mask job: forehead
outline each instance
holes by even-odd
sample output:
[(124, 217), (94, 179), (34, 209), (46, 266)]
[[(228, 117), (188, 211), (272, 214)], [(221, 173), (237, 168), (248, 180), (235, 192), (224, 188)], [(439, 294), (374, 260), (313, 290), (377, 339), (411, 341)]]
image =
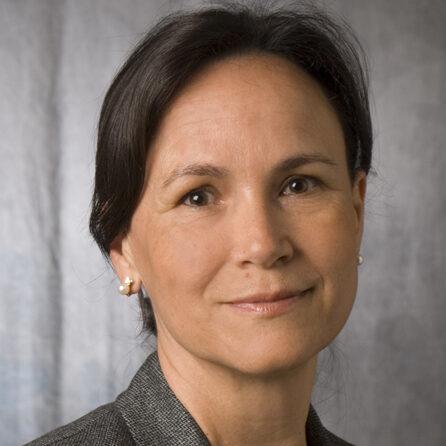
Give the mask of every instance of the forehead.
[(167, 108), (149, 152), (147, 166), (149, 170), (156, 164), (160, 170), (180, 166), (186, 162), (202, 160), (208, 156), (219, 156), (223, 161), (226, 156), (248, 157), (250, 152), (265, 155), (266, 159), (283, 158), (284, 153), (293, 149), (307, 152), (312, 149), (325, 151), (339, 160), (344, 151), (342, 131), (337, 115), (317, 82), (294, 64), (279, 56), (266, 54), (250, 54), (217, 61), (196, 74)]
[(238, 118), (256, 116), (278, 112), (289, 114), (291, 119), (298, 118), (302, 111), (308, 114), (312, 110), (319, 112), (321, 108), (330, 106), (319, 85), (311, 76), (291, 62), (277, 55), (260, 53), (233, 57), (215, 62), (193, 76), (187, 85), (167, 109), (163, 121), (165, 127), (168, 123), (185, 124), (193, 122), (196, 116), (205, 117)]

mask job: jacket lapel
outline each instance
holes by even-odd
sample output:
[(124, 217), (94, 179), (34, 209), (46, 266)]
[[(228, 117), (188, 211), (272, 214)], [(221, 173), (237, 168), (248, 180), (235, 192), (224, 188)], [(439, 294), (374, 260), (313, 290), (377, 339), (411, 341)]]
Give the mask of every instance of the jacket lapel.
[[(165, 378), (160, 365), (156, 350), (148, 356), (131, 381), (129, 387), (116, 398), (115, 405), (121, 413), (135, 441), (138, 446), (160, 445), (165, 446), (210, 446), (208, 439), (194, 419), (178, 399), (169, 386)], [(313, 406), (310, 404), (309, 412), (306, 424), (306, 434), (308, 446), (327, 446), (348, 445), (348, 443), (335, 441), (337, 438), (324, 428)]]
[(196, 422), (177, 398), (167, 383), (160, 367), (157, 350), (149, 355), (133, 378), (127, 390), (121, 393), (117, 398), (115, 402), (125, 421), (137, 445), (142, 446), (156, 445), (171, 446), (177, 445), (192, 446), (211, 446), (206, 437)]

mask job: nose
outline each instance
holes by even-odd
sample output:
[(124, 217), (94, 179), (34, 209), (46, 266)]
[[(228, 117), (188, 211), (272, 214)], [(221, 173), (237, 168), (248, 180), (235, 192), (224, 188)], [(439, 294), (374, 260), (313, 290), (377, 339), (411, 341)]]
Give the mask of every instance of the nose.
[(293, 255), (293, 245), (290, 238), (289, 227), (284, 220), (284, 215), (280, 207), (274, 201), (251, 194), (240, 202), (233, 214), (233, 255), (237, 263), (243, 266), (250, 263), (255, 264), (264, 268), (270, 268), (278, 262), (287, 263)]

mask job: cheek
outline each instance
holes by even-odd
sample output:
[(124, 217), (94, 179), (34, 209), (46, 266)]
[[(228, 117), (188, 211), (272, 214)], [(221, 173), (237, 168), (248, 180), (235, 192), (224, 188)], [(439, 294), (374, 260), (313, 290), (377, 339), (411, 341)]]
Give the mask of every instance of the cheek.
[(200, 302), (203, 297), (208, 278), (212, 276), (212, 266), (216, 258), (209, 248), (210, 246), (208, 234), (196, 230), (194, 224), (188, 225), (170, 224), (157, 227), (152, 227), (143, 234), (138, 245), (139, 255), (139, 270), (142, 274), (145, 287), (154, 304), (155, 308), (159, 310), (160, 316), (178, 320), (185, 318), (189, 318), (191, 313), (198, 315), (205, 310), (205, 306)]
[(324, 283), (325, 289), (322, 303), (324, 307), (324, 313), (330, 321), (326, 321), (333, 331), (332, 335), (336, 335), (342, 328), (346, 322), (351, 311), (357, 291), (357, 270), (355, 224), (355, 215), (352, 208), (345, 206), (339, 208), (338, 212), (333, 212), (333, 219), (331, 223), (333, 230), (327, 230), (327, 234), (324, 239), (326, 244), (325, 257), (321, 258), (321, 262), (324, 262), (325, 274), (326, 279)]
[(301, 245), (303, 249), (315, 265), (321, 269), (321, 273), (330, 274), (337, 274), (349, 265), (351, 265), (356, 252), (355, 239), (355, 216), (352, 207), (341, 201), (329, 204), (325, 206), (323, 211), (313, 214), (307, 219), (303, 219), (300, 230), (296, 230), (297, 234), (302, 233), (302, 237), (298, 237), (297, 245)]
[[(311, 217), (300, 224), (300, 232), (302, 236), (297, 238), (296, 245), (301, 247), (302, 251), (320, 280), (320, 313), (328, 326), (332, 326), (336, 332), (344, 323), (352, 307), (357, 288), (356, 243), (355, 231), (356, 226), (354, 210), (348, 202), (338, 201), (326, 206), (323, 212), (314, 213)], [(299, 228), (295, 231), (299, 235)]]

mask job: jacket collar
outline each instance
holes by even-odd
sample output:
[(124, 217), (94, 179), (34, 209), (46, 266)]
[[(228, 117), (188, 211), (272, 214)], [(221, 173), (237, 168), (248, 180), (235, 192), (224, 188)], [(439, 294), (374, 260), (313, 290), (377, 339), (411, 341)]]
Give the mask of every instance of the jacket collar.
[[(169, 386), (165, 378), (160, 365), (157, 351), (156, 350), (148, 356), (131, 381), (129, 387), (116, 398), (115, 404), (122, 415), (135, 442), (139, 446), (155, 445), (172, 446), (182, 445), (187, 446), (210, 446), (209, 441), (199, 426), (191, 415), (178, 399)], [(331, 433), (325, 429), (311, 403), (306, 424), (306, 433), (308, 446), (334, 446)]]

